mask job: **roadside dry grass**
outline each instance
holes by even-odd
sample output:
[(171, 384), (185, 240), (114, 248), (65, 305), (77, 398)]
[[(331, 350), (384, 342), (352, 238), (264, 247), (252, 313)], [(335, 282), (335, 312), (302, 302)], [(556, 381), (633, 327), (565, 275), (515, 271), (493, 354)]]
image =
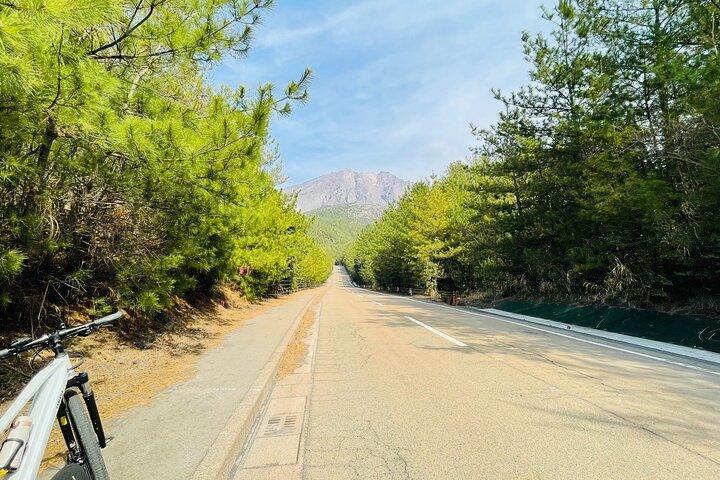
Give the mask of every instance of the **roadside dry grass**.
[(308, 309), (301, 320), (296, 331), (293, 336), (288, 346), (282, 356), (280, 362), (276, 375), (278, 380), (286, 377), (294, 372), (300, 365), (307, 353), (307, 346), (304, 341), (310, 329), (316, 320), (316, 315), (313, 310)]

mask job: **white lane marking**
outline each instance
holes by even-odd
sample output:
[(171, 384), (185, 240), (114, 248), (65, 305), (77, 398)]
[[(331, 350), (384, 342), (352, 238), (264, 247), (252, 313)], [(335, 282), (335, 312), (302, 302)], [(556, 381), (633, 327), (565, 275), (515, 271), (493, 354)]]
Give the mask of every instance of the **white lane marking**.
[(409, 316), (405, 316), (405, 318), (425, 328), (433, 333), (449, 341), (457, 346), (464, 347), (468, 346), (464, 343), (432, 327)]
[[(671, 360), (626, 349), (602, 343), (576, 337), (564, 334), (558, 332), (554, 332), (538, 327), (531, 326), (527, 324), (500, 318), (496, 319), (504, 322), (505, 322), (540, 331), (545, 332), (562, 337), (572, 339), (581, 342), (603, 347), (614, 350), (667, 363), (711, 374), (720, 376), (720, 372), (717, 372), (681, 362)], [(495, 317), (488, 317), (495, 320)]]
[(374, 300), (369, 300), (373, 303), (377, 304), (379, 306), (384, 307), (384, 304), (381, 303)]
[(720, 376), (720, 372), (711, 370), (696, 366), (647, 354), (610, 345), (560, 333), (544, 328), (532, 326), (525, 323), (515, 321), (486, 314), (482, 314), (466, 310), (454, 308), (445, 305), (433, 304), (419, 300), (407, 298), (402, 299), (409, 300), (429, 306), (433, 306), (447, 309), (458, 313), (465, 313), (490, 319), (513, 324), (526, 328), (544, 332), (550, 334), (614, 350), (678, 366), (718, 376)]

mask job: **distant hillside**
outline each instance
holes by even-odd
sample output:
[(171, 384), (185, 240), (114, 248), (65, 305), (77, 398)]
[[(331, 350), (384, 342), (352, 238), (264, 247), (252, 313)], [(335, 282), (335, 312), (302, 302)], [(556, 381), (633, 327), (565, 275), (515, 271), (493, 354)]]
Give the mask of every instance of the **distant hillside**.
[(306, 213), (314, 219), (309, 231), (310, 235), (315, 238), (324, 250), (335, 259), (340, 259), (348, 247), (354, 242), (361, 230), (379, 217), (386, 206), (358, 205), (339, 205), (319, 208)]
[(363, 228), (378, 218), (389, 204), (398, 200), (411, 184), (387, 172), (372, 173), (345, 170), (334, 172), (286, 189), (288, 193), (297, 193), (298, 197), (297, 202), (298, 208), (314, 219), (309, 232), (333, 258), (339, 259)]
[(299, 209), (304, 212), (309, 212), (319, 208), (346, 205), (364, 205), (385, 206), (399, 199), (411, 183), (403, 180), (387, 172), (372, 173), (368, 172), (357, 172), (350, 170), (344, 170), (327, 174), (304, 183), (287, 188), (286, 192), (299, 194), (297, 204)]

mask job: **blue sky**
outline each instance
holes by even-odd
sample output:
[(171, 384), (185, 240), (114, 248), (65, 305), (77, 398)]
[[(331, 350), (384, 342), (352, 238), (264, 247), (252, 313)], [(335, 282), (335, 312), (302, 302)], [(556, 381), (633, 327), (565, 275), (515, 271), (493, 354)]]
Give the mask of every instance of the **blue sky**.
[(466, 158), (474, 142), (469, 125), (490, 126), (501, 106), (491, 97), (490, 88), (512, 90), (527, 82), (527, 66), (523, 58), (520, 39), (522, 30), (535, 32), (548, 28), (540, 18), (540, 0), (448, 0), (444, 1), (412, 0), (319, 1), (279, 0), (256, 31), (253, 47), (247, 58), (226, 60), (210, 74), (213, 82), (253, 88), (270, 81), (280, 89), (307, 67), (313, 68), (314, 78), (310, 86), (310, 101), (304, 105), (296, 105), (291, 116), (274, 119), (271, 132), (279, 145), (285, 173), (291, 183), (298, 183), (329, 172), (347, 168), (362, 171), (389, 171), (406, 180), (417, 180), (433, 173), (442, 174), (449, 163)]

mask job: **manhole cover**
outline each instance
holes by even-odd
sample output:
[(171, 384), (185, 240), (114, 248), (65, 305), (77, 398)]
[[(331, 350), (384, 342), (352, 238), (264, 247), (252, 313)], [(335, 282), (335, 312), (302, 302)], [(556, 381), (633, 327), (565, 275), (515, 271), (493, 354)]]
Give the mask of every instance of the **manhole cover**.
[(298, 414), (278, 414), (270, 417), (268, 421), (264, 432), (264, 436), (273, 436), (288, 435), (298, 433), (300, 425), (299, 416)]

